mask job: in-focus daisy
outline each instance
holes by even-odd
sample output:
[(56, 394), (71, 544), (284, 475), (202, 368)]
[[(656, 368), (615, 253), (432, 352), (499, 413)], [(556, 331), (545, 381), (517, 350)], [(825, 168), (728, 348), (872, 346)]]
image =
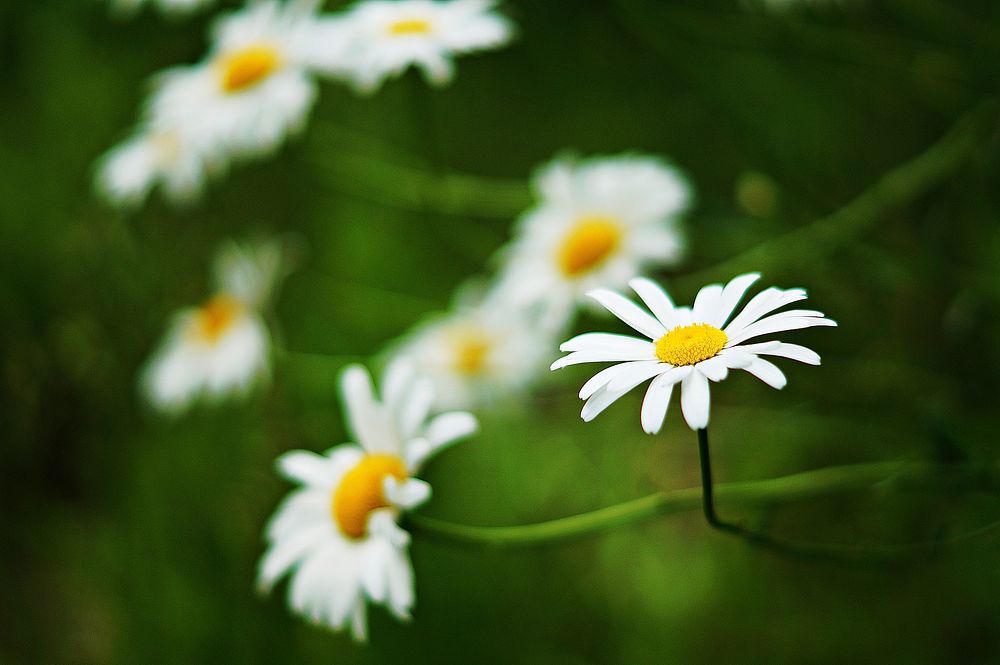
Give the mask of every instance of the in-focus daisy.
[(715, 284), (701, 288), (692, 307), (677, 307), (660, 287), (644, 277), (628, 282), (652, 314), (621, 295), (601, 288), (588, 295), (645, 337), (603, 333), (588, 333), (572, 338), (559, 348), (570, 353), (552, 364), (552, 370), (579, 363), (600, 362), (618, 363), (597, 373), (581, 388), (580, 397), (586, 400), (582, 413), (583, 420), (590, 421), (617, 399), (645, 381), (652, 379), (641, 407), (641, 424), (646, 433), (657, 433), (663, 424), (674, 385), (680, 384), (682, 413), (691, 430), (705, 429), (709, 421), (710, 402), (709, 381), (723, 381), (731, 369), (743, 369), (775, 388), (782, 388), (787, 380), (779, 368), (761, 356), (783, 357), (814, 365), (821, 363), (818, 354), (802, 346), (776, 341), (746, 343), (761, 336), (816, 326), (837, 326), (817, 310), (776, 310), (808, 297), (803, 289), (782, 290), (771, 286), (753, 297), (736, 316), (732, 315), (749, 287), (760, 277), (757, 273), (738, 276), (725, 285)]
[(494, 10), (495, 0), (364, 0), (352, 8), (345, 17), (350, 37), (350, 44), (344, 55), (347, 74), (360, 91), (369, 92), (375, 90), (387, 78), (399, 75), (411, 65), (420, 68), (428, 82), (439, 86), (448, 83), (454, 75), (453, 55), (498, 48), (506, 44), (512, 37), (513, 27), (510, 21)]
[(265, 532), (270, 545), (259, 565), (259, 585), (268, 591), (277, 580), (292, 570), (288, 601), (293, 609), (312, 620), (338, 630), (350, 624), (356, 640), (366, 638), (366, 601), (386, 606), (398, 619), (408, 619), (414, 603), (413, 573), (408, 553), (409, 534), (397, 525), (400, 511), (414, 508), (430, 498), (430, 485), (415, 477), (424, 461), (447, 445), (476, 431), (477, 423), (471, 414), (460, 412), (446, 413), (427, 420), (434, 393), (429, 380), (416, 376), (408, 365), (398, 362), (391, 365), (382, 384), (383, 400), (377, 398), (368, 372), (362, 366), (350, 366), (342, 376), (342, 389), (349, 428), (358, 442), (337, 446), (323, 455), (302, 451), (289, 452), (277, 460), (281, 473), (300, 486), (280, 506)]
[(522, 306), (541, 306), (546, 313), (544, 319), (559, 327), (567, 322), (587, 291), (598, 287), (620, 288), (634, 275), (651, 266), (661, 266), (675, 264), (683, 256), (683, 242), (677, 218), (688, 206), (691, 196), (687, 181), (677, 170), (656, 157), (623, 155), (613, 157), (599, 157), (581, 161), (563, 158), (555, 160), (540, 171), (533, 184), (541, 201), (520, 220), (516, 238), (505, 251), (507, 260), (499, 288), (514, 302)]
[(319, 19), (315, 12), (315, 2), (308, 0), (285, 3), (270, 0), (250, 3), (246, 8), (226, 16), (215, 25), (213, 46), (207, 58), (198, 65), (175, 68), (161, 74), (147, 111), (158, 125), (171, 127), (203, 145), (210, 151), (238, 156), (266, 154), (278, 148), (287, 136), (301, 130), (317, 95), (317, 85), (313, 77), (316, 72), (334, 72), (338, 67), (336, 49), (338, 32), (329, 29), (334, 19)]
[(111, 0), (112, 8), (116, 11), (124, 13), (131, 13), (136, 11), (144, 5), (149, 4), (156, 5), (159, 10), (166, 14), (182, 14), (191, 12), (208, 6), (213, 4), (214, 0)]
[(96, 184), (99, 192), (110, 203), (126, 207), (139, 206), (146, 198), (158, 183), (167, 199), (174, 203), (185, 203), (197, 198), (210, 171), (219, 170), (223, 165), (201, 150), (201, 146), (176, 131), (143, 127), (134, 135), (109, 151), (99, 164)]
[(453, 312), (430, 320), (419, 326), (394, 350), (394, 354), (406, 358), (419, 372), (434, 382), (440, 408), (459, 408), (470, 409), (492, 403), (501, 398), (525, 389), (542, 373), (549, 360), (554, 339), (535, 324), (525, 312), (488, 294), (483, 301), (471, 306), (459, 302)]
[(282, 270), (282, 246), (276, 241), (251, 245), (227, 244), (220, 250), (215, 263), (216, 293), (200, 307), (183, 309), (176, 314), (159, 348), (144, 371), (142, 385), (150, 402), (159, 409), (176, 413), (183, 410), (199, 397), (220, 397), (232, 394), (245, 394), (259, 380), (268, 378), (269, 372), (270, 337), (261, 312)]

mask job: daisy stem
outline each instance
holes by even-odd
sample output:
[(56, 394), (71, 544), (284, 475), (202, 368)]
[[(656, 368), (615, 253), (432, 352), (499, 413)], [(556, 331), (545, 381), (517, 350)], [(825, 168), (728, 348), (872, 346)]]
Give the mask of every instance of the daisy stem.
[[(823, 559), (857, 563), (888, 562), (909, 556), (936, 554), (948, 545), (970, 540), (1000, 526), (1000, 521), (943, 540), (874, 546), (798, 543), (782, 542), (718, 520), (714, 508), (715, 495), (727, 502), (745, 507), (772, 505), (851, 491), (868, 490), (890, 484), (908, 488), (956, 482), (970, 491), (978, 489), (997, 491), (996, 467), (975, 468), (897, 461), (888, 461), (828, 467), (782, 477), (722, 484), (716, 487), (709, 482), (709, 493), (698, 487), (666, 491), (588, 512), (539, 523), (513, 526), (477, 526), (453, 523), (420, 515), (409, 515), (407, 520), (417, 531), (451, 541), (471, 545), (502, 547), (539, 545), (583, 537), (661, 516), (703, 508), (710, 524), (764, 548), (799, 558)], [(704, 445), (707, 453), (707, 432)]]
[(706, 520), (712, 527), (724, 530), (731, 531), (733, 527), (720, 521), (715, 511), (713, 486), (707, 428), (697, 430), (702, 487), (702, 506)]

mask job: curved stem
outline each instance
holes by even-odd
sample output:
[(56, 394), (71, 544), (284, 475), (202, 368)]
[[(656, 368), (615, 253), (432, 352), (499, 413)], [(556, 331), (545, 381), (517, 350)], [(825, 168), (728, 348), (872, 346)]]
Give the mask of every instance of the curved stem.
[(830, 214), (806, 225), (764, 241), (731, 258), (694, 272), (679, 274), (672, 282), (674, 287), (695, 289), (718, 278), (752, 270), (773, 274), (797, 270), (796, 262), (813, 261), (849, 244), (882, 219), (888, 212), (902, 207), (945, 179), (967, 160), (989, 134), (997, 129), (997, 102), (990, 99), (967, 113), (940, 139), (915, 158), (886, 173), (873, 185), (845, 206)]
[[(417, 531), (455, 542), (473, 545), (502, 547), (535, 545), (562, 541), (588, 536), (613, 528), (637, 523), (654, 517), (704, 508), (702, 487), (661, 492), (616, 505), (581, 514), (540, 523), (514, 526), (475, 526), (458, 524), (418, 515), (408, 515), (409, 522)], [(716, 498), (728, 504), (738, 504), (745, 507), (784, 503), (842, 492), (871, 488), (885, 482), (924, 482), (941, 476), (947, 469), (932, 464), (889, 461), (830, 467), (771, 479), (721, 484), (713, 488), (711, 510)], [(888, 546), (880, 549), (885, 559), (900, 555), (909, 546)], [(961, 536), (957, 539), (966, 539), (997, 526), (992, 524), (982, 530)], [(941, 542), (927, 545), (930, 550), (940, 547)], [(870, 547), (865, 553), (871, 555)]]

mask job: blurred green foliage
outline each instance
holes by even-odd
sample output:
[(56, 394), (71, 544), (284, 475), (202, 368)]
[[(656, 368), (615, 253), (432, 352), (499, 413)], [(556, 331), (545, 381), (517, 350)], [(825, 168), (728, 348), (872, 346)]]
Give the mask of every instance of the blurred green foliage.
[[(567, 148), (590, 154), (635, 149), (669, 155), (691, 175), (700, 199), (689, 221), (694, 272), (841, 208), (888, 170), (926, 150), (966, 111), (999, 92), (1000, 6), (986, 0), (858, 0), (824, 8), (817, 2), (780, 15), (722, 0), (619, 0), (615, 2), (509, 2), (521, 36), (510, 49), (460, 60), (454, 85), (434, 92), (410, 74), (368, 99), (327, 83), (308, 130), (276, 159), (237, 169), (195, 208), (171, 210), (156, 198), (138, 214), (123, 217), (97, 201), (90, 190), (93, 160), (128, 131), (153, 71), (201, 57), (208, 17), (112, 19), (101, 2), (41, 0), (0, 4), (0, 392), (0, 566), (6, 575), (0, 610), (0, 662), (7, 663), (652, 663), (994, 663), (1000, 661), (1000, 575), (995, 534), (925, 559), (869, 567), (788, 561), (711, 531), (695, 513), (550, 547), (480, 550), (417, 536), (413, 548), (418, 598), (415, 622), (402, 626), (373, 609), (370, 646), (362, 647), (290, 616), (279, 593), (262, 599), (252, 589), (262, 525), (288, 487), (272, 470), (274, 456), (293, 448), (324, 449), (345, 439), (335, 387), (342, 356), (369, 357), (432, 309), (445, 308), (456, 285), (483, 269), (507, 236), (524, 180), (536, 165)], [(764, 282), (809, 288), (813, 304), (841, 322), (839, 330), (795, 334), (825, 357), (820, 369), (789, 366), (789, 387), (779, 393), (743, 376), (714, 389), (713, 442), (719, 480), (761, 478), (850, 461), (909, 458), (996, 465), (1000, 361), (1000, 143), (994, 130), (942, 182), (887, 214), (850, 245), (790, 262), (771, 260)], [(635, 395), (584, 427), (575, 394), (586, 368), (550, 380), (535, 396), (484, 416), (481, 436), (444, 454), (427, 471), (436, 493), (425, 514), (473, 524), (514, 524), (572, 514), (657, 490), (697, 485), (696, 443), (673, 405), (665, 433), (654, 439), (641, 434)], [(291, 231), (307, 241), (310, 254), (280, 294), (275, 317), (284, 347), (296, 353), (279, 360), (274, 385), (250, 401), (169, 421), (147, 411), (136, 394), (135, 377), (173, 310), (206, 296), (208, 261), (222, 238)], [(998, 518), (997, 494), (954, 485), (937, 491), (855, 493), (730, 516), (773, 532), (828, 542), (906, 542), (956, 533)], [(476, 213), (470, 205), (424, 207), (396, 167), (497, 178), (507, 194)]]

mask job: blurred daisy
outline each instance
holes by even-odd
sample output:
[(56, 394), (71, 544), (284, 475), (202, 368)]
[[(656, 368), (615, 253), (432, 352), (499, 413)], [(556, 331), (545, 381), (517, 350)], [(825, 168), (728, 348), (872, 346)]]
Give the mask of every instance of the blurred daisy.
[(709, 381), (723, 381), (731, 369), (743, 369), (775, 388), (782, 388), (787, 380), (779, 368), (761, 356), (779, 356), (814, 365), (821, 363), (818, 354), (802, 346), (775, 341), (745, 343), (752, 338), (816, 326), (836, 326), (835, 322), (812, 310), (776, 310), (806, 298), (805, 290), (768, 288), (753, 297), (736, 316), (730, 318), (749, 287), (759, 278), (759, 274), (744, 274), (724, 285), (712, 284), (700, 289), (692, 308), (676, 307), (666, 293), (652, 281), (640, 277), (628, 283), (651, 311), (652, 315), (621, 295), (608, 290), (595, 290), (588, 295), (645, 337), (590, 332), (572, 338), (559, 348), (570, 353), (552, 364), (552, 370), (579, 363), (617, 362), (589, 379), (579, 393), (586, 401), (581, 415), (586, 422), (594, 418), (618, 398), (645, 381), (653, 379), (642, 402), (641, 423), (646, 433), (658, 433), (664, 420), (674, 384), (681, 384), (681, 410), (690, 429), (697, 430), (708, 426), (710, 406)]
[(148, 398), (155, 407), (168, 412), (180, 412), (201, 396), (218, 398), (226, 395), (247, 393), (257, 381), (269, 376), (270, 337), (261, 312), (282, 270), (282, 246), (276, 241), (252, 245), (226, 244), (219, 253), (215, 263), (216, 294), (200, 307), (183, 309), (176, 314), (160, 347), (145, 369), (142, 384)]
[(291, 570), (290, 607), (315, 622), (340, 630), (350, 624), (355, 639), (365, 640), (367, 601), (386, 606), (400, 620), (408, 619), (414, 603), (413, 571), (408, 554), (409, 535), (396, 524), (401, 511), (417, 507), (431, 496), (429, 484), (414, 477), (425, 460), (446, 446), (473, 433), (478, 426), (473, 415), (457, 411), (427, 419), (434, 392), (429, 381), (416, 376), (408, 365), (396, 362), (386, 371), (381, 402), (375, 394), (370, 375), (362, 366), (351, 366), (342, 375), (342, 388), (349, 428), (359, 443), (339, 445), (323, 455), (302, 451), (289, 452), (277, 460), (282, 475), (301, 485), (279, 506), (265, 533), (270, 546), (259, 564), (259, 586), (266, 591)]
[(541, 306), (545, 313), (543, 318), (555, 328), (564, 326), (587, 291), (599, 287), (617, 288), (625, 285), (628, 279), (648, 267), (674, 264), (682, 257), (684, 246), (677, 218), (688, 207), (691, 197), (688, 183), (676, 169), (655, 157), (624, 155), (613, 157), (599, 157), (580, 162), (564, 158), (555, 160), (540, 171), (533, 183), (541, 202), (520, 220), (516, 238), (506, 250), (507, 264), (503, 271), (499, 288), (515, 303), (526, 307)]
[(112, 8), (116, 11), (124, 13), (131, 13), (136, 11), (144, 5), (149, 4), (156, 5), (158, 9), (167, 14), (181, 14), (191, 12), (208, 6), (213, 4), (214, 0), (111, 0)]
[(493, 403), (498, 399), (525, 389), (545, 370), (554, 340), (530, 320), (526, 313), (488, 295), (481, 303), (471, 306), (459, 303), (452, 313), (429, 320), (406, 337), (393, 354), (406, 358), (420, 374), (429, 377), (434, 383), (440, 408), (474, 408)]
[(337, 68), (337, 31), (331, 30), (333, 19), (318, 19), (315, 13), (315, 2), (307, 0), (285, 3), (270, 0), (252, 3), (217, 22), (214, 31), (214, 44), (206, 60), (198, 65), (174, 68), (161, 74), (149, 104), (149, 115), (160, 125), (174, 128), (209, 151), (238, 156), (253, 156), (274, 152), (288, 136), (301, 130), (317, 95), (317, 85), (313, 77), (314, 72), (333, 73)]
[(210, 171), (217, 170), (209, 156), (181, 134), (174, 131), (143, 128), (134, 135), (109, 151), (102, 159), (98, 167), (96, 185), (99, 192), (108, 202), (125, 207), (131, 207), (143, 203), (153, 188), (159, 184), (165, 196), (173, 203), (185, 203), (197, 198)]
[(349, 11), (346, 17), (350, 35), (350, 45), (345, 54), (348, 76), (361, 91), (372, 92), (387, 78), (397, 76), (411, 66), (419, 67), (430, 84), (439, 86), (448, 83), (454, 75), (453, 55), (498, 48), (508, 43), (514, 33), (511, 22), (493, 9), (495, 2), (490, 0), (364, 0)]

